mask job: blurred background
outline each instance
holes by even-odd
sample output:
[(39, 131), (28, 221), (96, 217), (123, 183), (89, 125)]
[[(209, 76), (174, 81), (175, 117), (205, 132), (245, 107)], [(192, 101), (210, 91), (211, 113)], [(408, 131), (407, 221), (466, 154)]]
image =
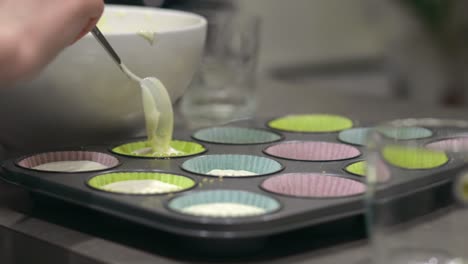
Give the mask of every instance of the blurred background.
[(232, 9), (259, 15), (262, 20), (262, 28), (259, 55), (259, 75), (290, 84), (310, 85), (310, 89), (333, 91), (343, 94), (371, 96), (404, 100), (421, 104), (433, 104), (449, 106), (462, 106), (467, 104), (467, 59), (468, 17), (464, 13), (468, 8), (468, 2), (463, 0), (405, 0), (383, 1), (361, 0), (291, 0), (287, 1), (275, 0), (144, 0), (138, 1), (128, 0), (126, 1), (108, 1), (109, 3), (142, 4), (194, 11), (208, 8), (217, 10)]

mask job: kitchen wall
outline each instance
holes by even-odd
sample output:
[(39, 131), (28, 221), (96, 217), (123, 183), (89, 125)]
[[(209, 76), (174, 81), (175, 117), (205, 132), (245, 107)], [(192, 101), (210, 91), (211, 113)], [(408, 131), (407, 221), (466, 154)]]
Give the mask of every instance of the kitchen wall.
[(261, 41), (261, 52), (260, 62), (262, 68), (280, 64), (334, 60), (339, 59), (374, 56), (381, 53), (382, 46), (373, 33), (375, 20), (372, 16), (372, 7), (368, 0), (246, 0), (237, 0), (239, 7), (242, 11), (260, 15), (263, 21), (263, 29)]

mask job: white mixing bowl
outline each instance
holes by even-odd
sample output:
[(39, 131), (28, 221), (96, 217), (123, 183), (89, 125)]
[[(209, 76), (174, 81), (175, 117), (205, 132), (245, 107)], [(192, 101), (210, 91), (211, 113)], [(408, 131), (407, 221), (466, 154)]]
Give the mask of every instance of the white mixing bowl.
[[(128, 79), (114, 63), (106, 52), (90, 33), (61, 54), (34, 80), (24, 85), (0, 89), (0, 150), (2, 145), (8, 150), (34, 150), (38, 148), (105, 143), (144, 135), (144, 126), (139, 85)], [(199, 63), (204, 45), (206, 30), (206, 19), (191, 13), (144, 7), (136, 7), (107, 5), (99, 25), (104, 34), (120, 56), (123, 62), (134, 72), (141, 77), (154, 76), (160, 79), (166, 86), (173, 101), (177, 100), (188, 86)], [(153, 45), (145, 38), (137, 33), (142, 30), (156, 33)]]

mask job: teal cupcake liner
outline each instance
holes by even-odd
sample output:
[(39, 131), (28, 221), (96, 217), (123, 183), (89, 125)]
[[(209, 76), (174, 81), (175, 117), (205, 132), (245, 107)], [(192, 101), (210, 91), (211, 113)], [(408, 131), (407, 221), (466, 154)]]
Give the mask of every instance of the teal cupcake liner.
[[(166, 173), (156, 172), (114, 172), (110, 173), (102, 174), (94, 176), (87, 181), (87, 185), (95, 189), (106, 192), (124, 194), (136, 194), (145, 195), (158, 194), (162, 194), (185, 191), (192, 188), (196, 186), (196, 181), (189, 177), (180, 175)], [(144, 181), (147, 180), (154, 180), (160, 182), (164, 184), (168, 184), (173, 185), (179, 187), (176, 189), (172, 189), (167, 191), (163, 190), (145, 191), (118, 191), (110, 189), (106, 186), (113, 183), (123, 183), (127, 181)]]
[(412, 140), (428, 138), (433, 136), (433, 132), (430, 130), (426, 128), (420, 127), (381, 127), (377, 130), (386, 137), (389, 138), (399, 140)]
[(248, 217), (259, 216), (272, 213), (280, 209), (280, 203), (275, 199), (265, 195), (251, 192), (235, 190), (215, 190), (211, 191), (205, 191), (189, 194), (172, 199), (168, 204), (169, 209), (182, 214), (203, 217), (226, 218)]
[(237, 145), (260, 144), (275, 142), (284, 138), (282, 136), (274, 132), (269, 131), (262, 129), (247, 128), (239, 127), (213, 127), (199, 130), (193, 134), (193, 138), (197, 140), (210, 143), (227, 144)]
[(201, 154), (207, 151), (205, 147), (199, 143), (187, 141), (174, 140), (169, 144), (172, 148), (180, 152), (168, 155), (162, 155), (142, 154), (134, 153), (136, 151), (150, 147), (147, 141), (140, 141), (132, 142), (116, 146), (111, 148), (111, 150), (113, 153), (129, 157), (138, 158), (144, 158), (161, 159), (186, 157)]
[(338, 135), (338, 139), (342, 142), (360, 146), (365, 146), (367, 143), (368, 137), (371, 132), (373, 128), (365, 127), (360, 127), (358, 128), (353, 128), (341, 131)]
[(432, 131), (426, 128), (420, 127), (415, 127), (387, 128), (383, 127), (379, 128), (362, 127), (360, 128), (353, 128), (341, 131), (338, 136), (338, 139), (343, 142), (352, 144), (356, 145), (365, 146), (367, 142), (368, 137), (373, 130), (379, 131), (383, 135), (388, 138), (399, 140), (411, 140), (422, 139), (432, 137), (433, 133)]
[(259, 156), (228, 154), (220, 154), (218, 155), (206, 155), (190, 159), (184, 162), (181, 166), (182, 169), (189, 172), (209, 176), (222, 176), (220, 175), (212, 175), (207, 173), (213, 170), (240, 170), (254, 173), (257, 175), (243, 176), (232, 176), (226, 175), (223, 177), (249, 177), (266, 175), (275, 173), (280, 171), (284, 168), (282, 164), (272, 159)]

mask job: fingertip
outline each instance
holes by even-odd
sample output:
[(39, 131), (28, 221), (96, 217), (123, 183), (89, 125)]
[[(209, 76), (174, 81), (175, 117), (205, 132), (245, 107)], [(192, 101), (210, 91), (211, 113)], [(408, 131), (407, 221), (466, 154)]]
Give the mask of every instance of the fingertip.
[(70, 45), (73, 45), (75, 43), (87, 34), (97, 23), (99, 19), (99, 17), (95, 17), (90, 19), (87, 24), (82, 30), (79, 34), (73, 41)]

